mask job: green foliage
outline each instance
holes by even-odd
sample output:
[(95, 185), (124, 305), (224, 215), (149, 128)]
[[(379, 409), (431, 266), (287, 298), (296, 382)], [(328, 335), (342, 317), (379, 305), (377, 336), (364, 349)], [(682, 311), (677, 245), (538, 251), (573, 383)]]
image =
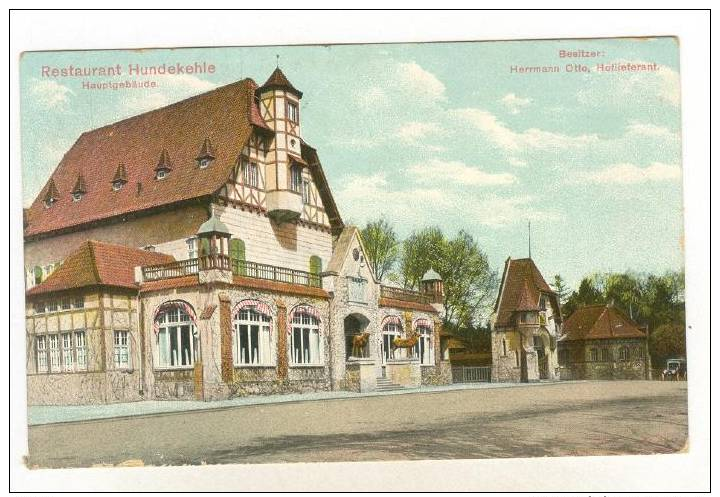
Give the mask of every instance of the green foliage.
[(563, 307), (563, 314), (567, 317), (582, 305), (601, 304), (611, 303), (624, 312), (633, 320), (642, 326), (647, 326), (650, 334), (650, 353), (654, 363), (658, 366), (662, 360), (673, 355), (684, 355), (685, 347), (685, 321), (684, 272), (668, 272), (662, 275), (647, 275), (630, 272), (595, 274), (583, 279), (578, 289), (572, 293)]
[(650, 355), (653, 361), (654, 367), (658, 368), (664, 366), (666, 359), (673, 358), (685, 357), (686, 351), (686, 340), (685, 327), (677, 324), (663, 324), (653, 331), (650, 337), (649, 342)]
[(438, 272), (443, 280), (445, 295), (444, 305), (446, 314), (445, 318), (446, 322), (457, 323), (463, 326), (470, 326), (489, 313), (496, 292), (498, 281), (497, 272), (490, 268), (487, 257), (470, 234), (461, 230), (453, 239), (447, 239), (440, 229), (435, 226), (413, 233), (404, 241), (400, 266), (401, 282), (407, 288), (419, 288), (423, 274), (431, 268)]
[(400, 243), (394, 230), (390, 224), (383, 218), (369, 222), (360, 232), (367, 257), (374, 271), (375, 276), (380, 282), (387, 276), (398, 261), (400, 249)]
[(491, 353), (491, 330), (489, 324), (486, 326), (459, 326), (453, 323), (448, 323), (444, 325), (444, 329), (462, 342), (465, 346), (467, 351), (471, 353)]
[(570, 290), (567, 286), (564, 280), (560, 274), (555, 274), (553, 280), (553, 281), (550, 285), (557, 295), (559, 301), (561, 305), (565, 304), (570, 294)]

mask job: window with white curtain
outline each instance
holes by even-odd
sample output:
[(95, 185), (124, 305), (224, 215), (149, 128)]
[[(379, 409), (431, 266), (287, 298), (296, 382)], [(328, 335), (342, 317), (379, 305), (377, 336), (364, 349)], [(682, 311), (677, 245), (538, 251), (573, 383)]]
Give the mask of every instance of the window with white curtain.
[(61, 369), (61, 362), (60, 341), (58, 335), (49, 335), (49, 344), (50, 366), (50, 372), (59, 372)]
[(320, 348), (319, 319), (307, 313), (296, 313), (293, 318), (290, 348), (291, 350), (291, 363), (297, 365), (321, 365)]
[(250, 365), (272, 365), (271, 325), (272, 318), (251, 308), (243, 308), (236, 313), (234, 319), (234, 339), (233, 350), (234, 362), (235, 366)]
[(192, 367), (195, 361), (196, 347), (194, 332), (194, 325), (189, 315), (179, 307), (172, 307), (157, 316), (158, 331), (157, 338), (157, 366), (161, 368), (187, 368)]
[(130, 366), (129, 339), (129, 332), (126, 330), (119, 330), (114, 332), (114, 344), (113, 351), (114, 365), (116, 369), (129, 368)]
[(43, 373), (48, 371), (47, 352), (47, 336), (38, 336), (36, 339), (37, 365), (37, 372)]
[(415, 358), (419, 359), (421, 364), (426, 365), (432, 364), (432, 332), (430, 328), (426, 326), (419, 326), (415, 329), (418, 334), (418, 340), (413, 349), (413, 353)]

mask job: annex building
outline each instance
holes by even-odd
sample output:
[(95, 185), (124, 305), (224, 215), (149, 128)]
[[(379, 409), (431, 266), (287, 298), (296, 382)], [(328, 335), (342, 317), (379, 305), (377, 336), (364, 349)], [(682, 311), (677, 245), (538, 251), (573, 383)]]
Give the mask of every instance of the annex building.
[(558, 359), (564, 377), (575, 379), (650, 379), (650, 365), (647, 332), (611, 303), (580, 307), (565, 322), (562, 335), (558, 342)]
[(434, 271), (427, 274), (418, 292), (386, 287), (375, 279), (357, 229), (342, 222), (317, 152), (301, 135), (301, 93), (278, 68), (261, 87), (248, 78), (149, 112), (83, 133), (62, 159), (31, 206), (24, 213), (28, 404), (82, 404), (154, 399), (221, 399), (240, 395), (342, 389), (361, 391), (450, 382), (450, 367), (440, 341), (443, 283)]

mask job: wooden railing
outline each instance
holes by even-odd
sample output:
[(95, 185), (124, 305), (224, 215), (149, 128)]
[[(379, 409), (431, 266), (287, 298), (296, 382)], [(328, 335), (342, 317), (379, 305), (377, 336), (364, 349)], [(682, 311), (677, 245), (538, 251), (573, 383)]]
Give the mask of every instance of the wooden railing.
[(399, 300), (408, 302), (425, 303), (431, 303), (431, 298), (427, 295), (417, 291), (385, 286), (381, 286), (381, 297), (384, 298)]
[(225, 255), (213, 254), (196, 258), (168, 263), (142, 267), (143, 281), (150, 281), (173, 278), (196, 274), (201, 270), (210, 270), (214, 269), (231, 270), (234, 275), (318, 288), (322, 288), (322, 280), (319, 274), (315, 274), (304, 271), (241, 260), (232, 259)]
[(143, 281), (149, 281), (173, 278), (189, 275), (197, 274), (199, 269), (199, 258), (193, 258), (185, 260), (176, 261), (169, 263), (145, 266), (142, 267)]
[(319, 274), (315, 274), (304, 271), (253, 262), (241, 260), (232, 260), (232, 270), (235, 275), (247, 277), (300, 285), (319, 288), (322, 288), (322, 280)]

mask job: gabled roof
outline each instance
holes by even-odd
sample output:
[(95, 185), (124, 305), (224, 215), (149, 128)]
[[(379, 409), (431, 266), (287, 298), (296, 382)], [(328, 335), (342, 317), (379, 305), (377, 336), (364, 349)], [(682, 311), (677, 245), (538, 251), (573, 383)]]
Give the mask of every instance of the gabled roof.
[(278, 66), (273, 72), (266, 82), (257, 90), (260, 92), (269, 89), (280, 89), (289, 90), (296, 94), (300, 98), (302, 98), (302, 92), (294, 87), (287, 78)]
[[(83, 133), (63, 157), (46, 185), (27, 211), (25, 237), (42, 235), (106, 219), (212, 195), (230, 179), (240, 153), (254, 130), (263, 133), (274, 133), (262, 119), (255, 99), (256, 83), (248, 78), (161, 108)], [(302, 157), (308, 164), (313, 180), (317, 187), (332, 228), (337, 234), (342, 228), (342, 222), (315, 149), (302, 142)], [(70, 194), (79, 175), (85, 178), (86, 191), (80, 201), (73, 202)], [(199, 149), (201, 154), (210, 153), (215, 160), (208, 167), (200, 168), (197, 163)], [(164, 164), (173, 169), (161, 182), (156, 179), (155, 167)], [(120, 180), (132, 184), (115, 192), (108, 183)], [(49, 209), (43, 203), (47, 192), (56, 194), (56, 200)], [(278, 74), (268, 80), (271, 84), (281, 84)]]
[(165, 254), (118, 245), (89, 240), (82, 244), (64, 260), (62, 264), (41, 284), (32, 288), (26, 294), (32, 296), (66, 290), (97, 286), (104, 286), (137, 289), (138, 285), (134, 282), (134, 267), (155, 264), (161, 264), (171, 262), (175, 260), (172, 256)]
[[(250, 79), (245, 79), (170, 105), (83, 133), (63, 157), (46, 185), (29, 209), (25, 236), (39, 235), (95, 221), (213, 194), (227, 181), (242, 149), (254, 128), (267, 128), (256, 107), (254, 95), (256, 84)], [(199, 169), (196, 159), (206, 139), (211, 140), (216, 160), (208, 167)], [(161, 181), (155, 179), (155, 167), (164, 149), (172, 160), (172, 172)], [(70, 194), (80, 173), (85, 179), (87, 191), (81, 201), (73, 202)], [(42, 203), (44, 194), (50, 187), (59, 191), (58, 200), (48, 209)], [(123, 179), (131, 184), (114, 192), (110, 184), (114, 179)]]
[(365, 257), (365, 262), (368, 266), (369, 272), (374, 283), (380, 283), (375, 277), (375, 273), (371, 261), (367, 259), (366, 252), (358, 228), (352, 225), (344, 227), (337, 240), (333, 248), (332, 256), (327, 266), (326, 272), (340, 274), (344, 263), (347, 258), (354, 239), (357, 239), (360, 247)]
[(538, 310), (540, 297), (543, 293), (548, 296), (554, 309), (554, 313), (558, 320), (562, 319), (557, 297), (548, 285), (532, 259), (528, 258), (511, 260), (509, 257), (506, 261), (499, 292), (495, 307), (496, 317), (496, 326), (512, 326), (513, 314), (519, 311), (525, 311)]
[(616, 338), (646, 338), (646, 333), (640, 329), (638, 325), (627, 317), (623, 312), (611, 305), (593, 305), (579, 308), (566, 320), (563, 326), (564, 335), (562, 341)]

